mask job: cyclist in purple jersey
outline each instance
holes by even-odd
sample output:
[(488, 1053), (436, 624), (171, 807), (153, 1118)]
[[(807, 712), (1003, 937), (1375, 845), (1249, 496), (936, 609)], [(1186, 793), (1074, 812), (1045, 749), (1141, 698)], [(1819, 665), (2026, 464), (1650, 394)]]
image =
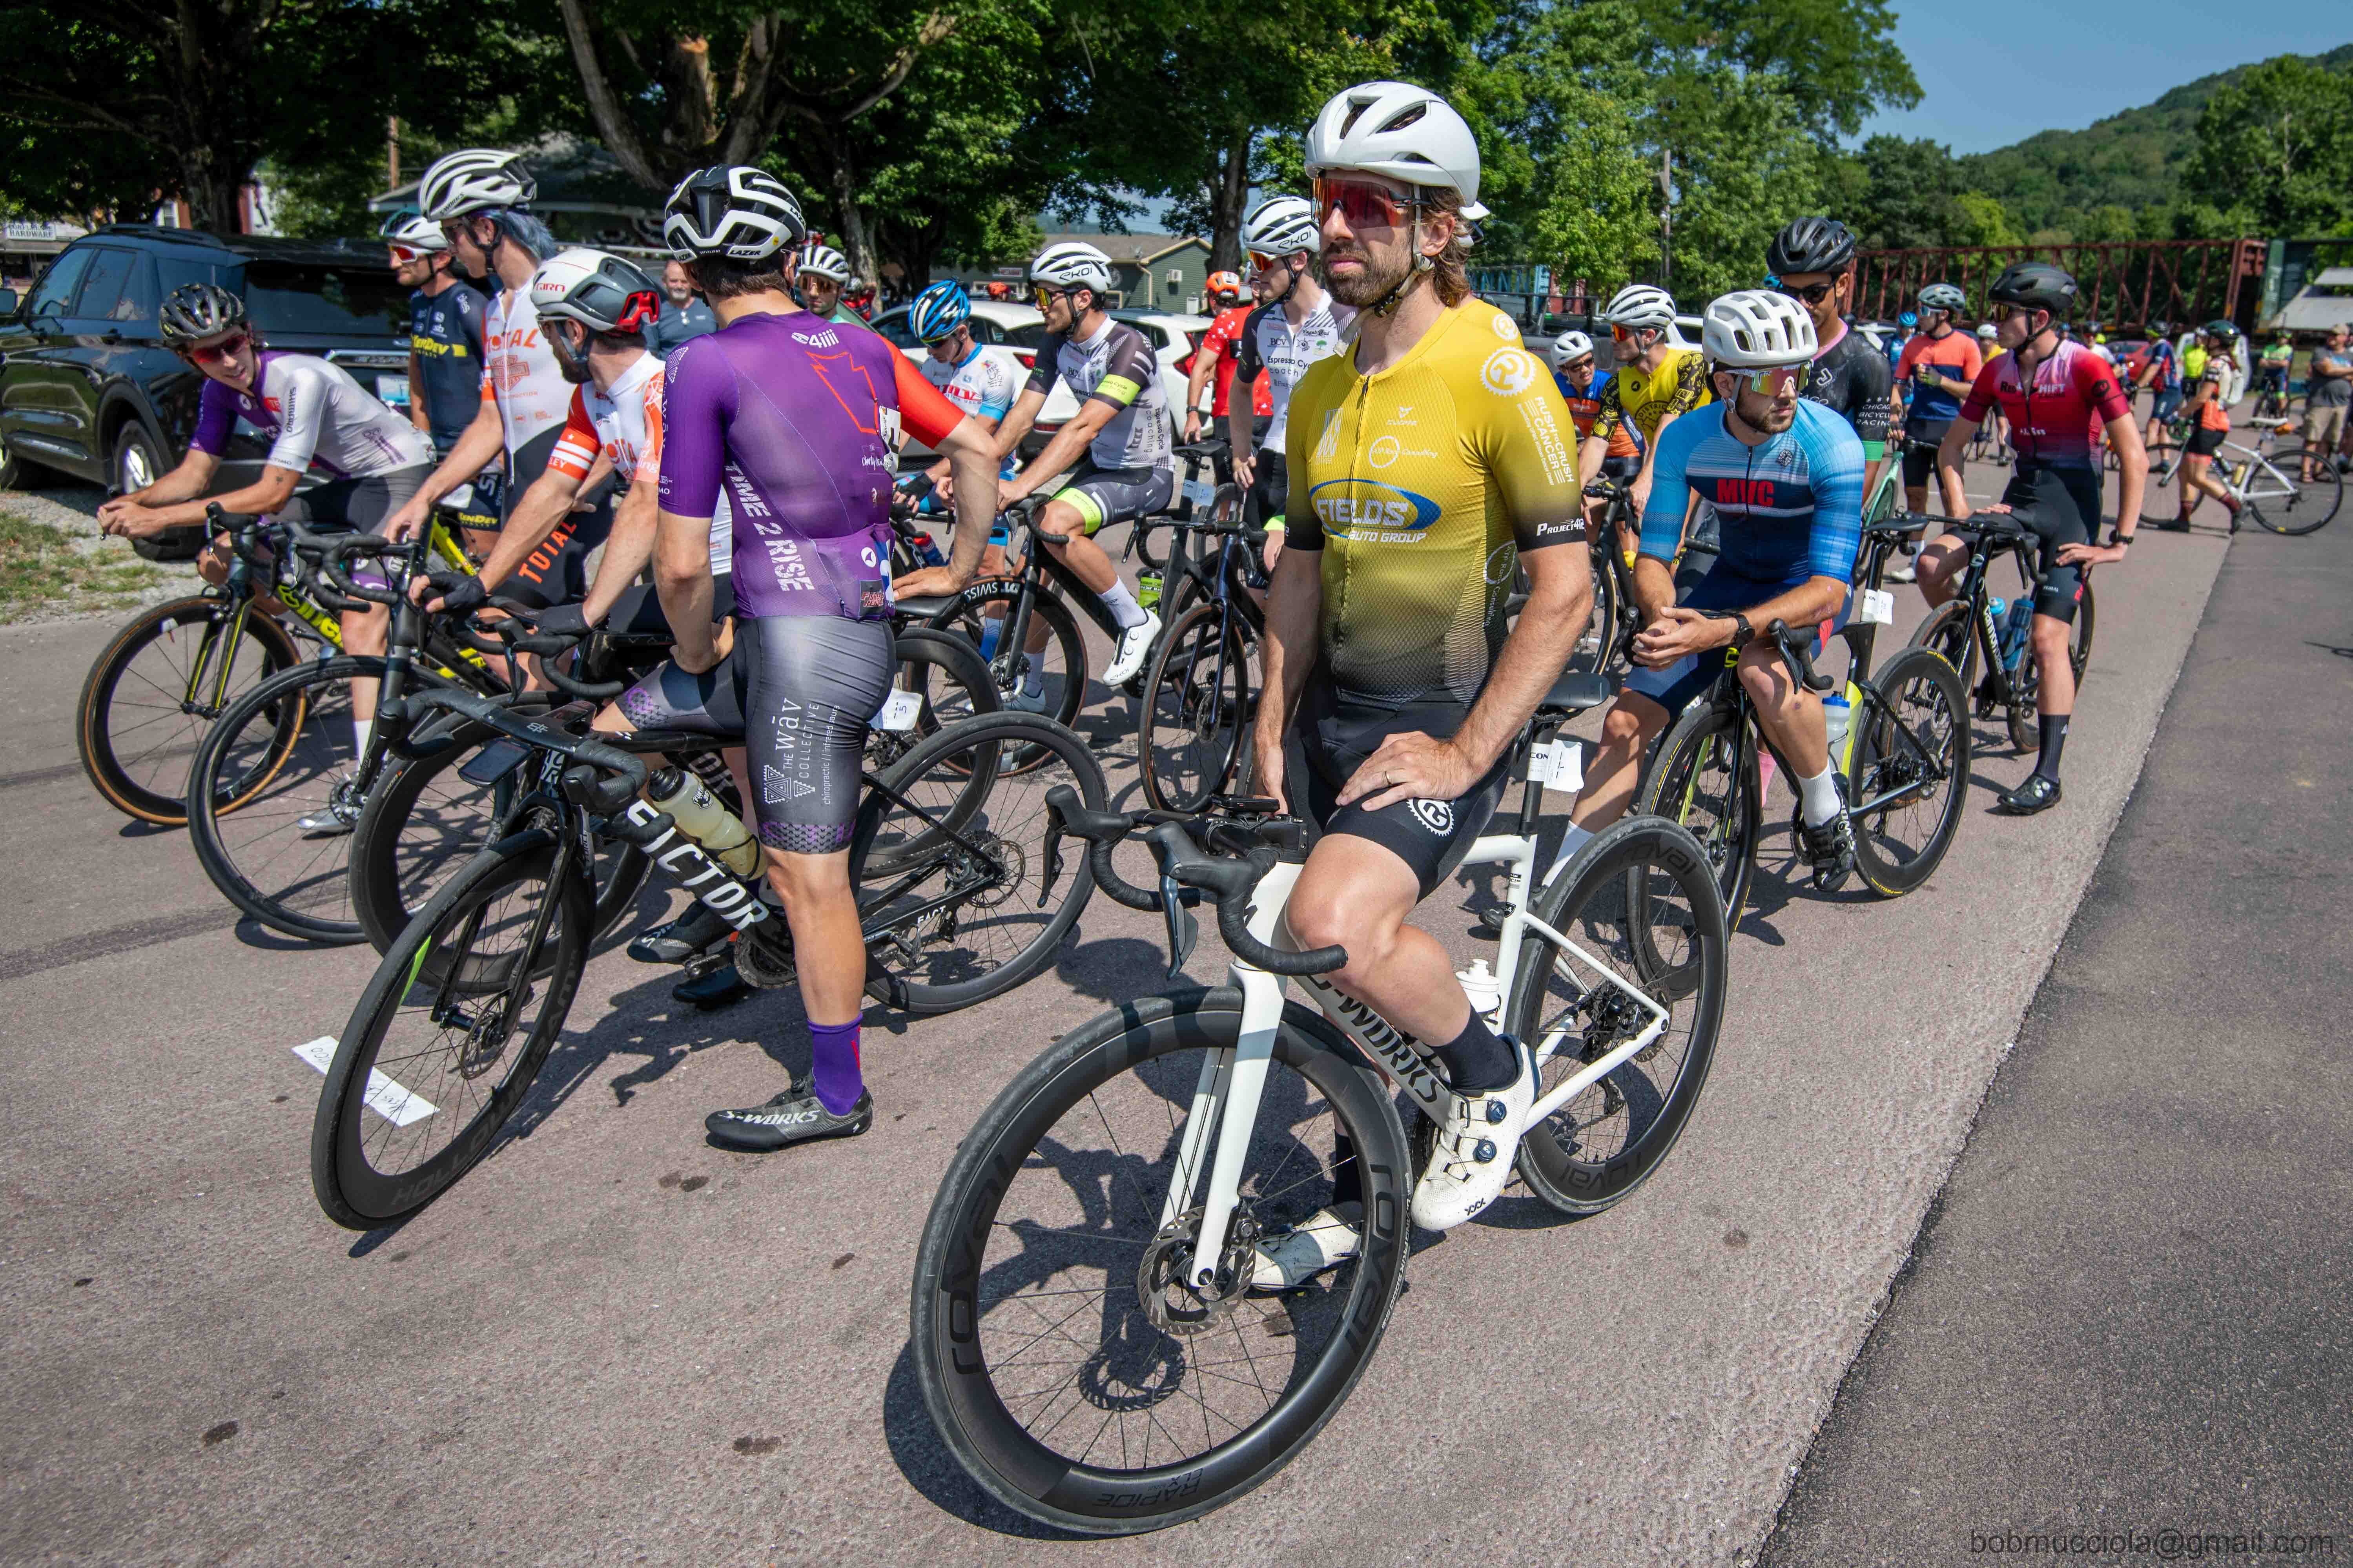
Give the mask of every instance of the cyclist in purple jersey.
[[(860, 1018), (867, 958), (848, 865), (867, 726), (889, 694), (894, 662), (889, 622), (887, 527), (892, 452), (902, 427), (951, 461), (958, 522), (949, 583), (959, 589), (974, 577), (997, 501), (995, 444), (880, 335), (828, 323), (799, 309), (790, 295), (792, 253), (807, 237), (797, 200), (773, 177), (748, 166), (720, 166), (688, 175), (669, 200), (664, 234), (722, 324), (676, 349), (667, 365), (656, 583), (675, 641), (672, 661), (640, 682), (596, 721), (607, 731), (659, 725), (744, 737), (756, 835), (794, 939), (797, 980), (811, 1034), (812, 1075), (758, 1107), (712, 1113), (705, 1127), (720, 1142), (757, 1150), (864, 1132), (873, 1118), (859, 1061)], [(712, 627), (709, 525), (723, 485), (732, 514), (735, 621)]]
[[(134, 537), (206, 520), (207, 493), (240, 418), (271, 443), (257, 482), (212, 499), (234, 516), (273, 516), (324, 532), (381, 533), (388, 517), (418, 489), (431, 470), (433, 452), (427, 436), (364, 389), (342, 367), (318, 357), (266, 351), (237, 295), (213, 283), (193, 283), (173, 291), (158, 316), (164, 344), (203, 375), (196, 427), (182, 463), (152, 485), (103, 504), (97, 516), (104, 532)], [(344, 652), (381, 656), (389, 629), (388, 611), (372, 605), (340, 617)], [(332, 836), (349, 832), (357, 821), (357, 800), (347, 779), (337, 786), (331, 805), (299, 821), (307, 832)], [(354, 677), (351, 689), (355, 758), (368, 747), (375, 711), (376, 678)], [(225, 540), (216, 540), (198, 565), (209, 581), (225, 581), (230, 559)]]

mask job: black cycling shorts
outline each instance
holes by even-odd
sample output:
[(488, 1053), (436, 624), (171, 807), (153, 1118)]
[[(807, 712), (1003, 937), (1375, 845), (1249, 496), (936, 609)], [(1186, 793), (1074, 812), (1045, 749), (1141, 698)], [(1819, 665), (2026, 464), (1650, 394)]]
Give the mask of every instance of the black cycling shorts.
[(1261, 450), (1257, 454), (1253, 481), (1244, 499), (1244, 521), (1253, 526), (1272, 530), (1279, 527), (1286, 511), (1288, 484), (1287, 461), (1284, 452)]
[(1082, 458), (1055, 487), (1050, 498), (1071, 505), (1082, 516), (1085, 534), (1091, 535), (1108, 524), (1155, 514), (1167, 508), (1175, 493), (1175, 474), (1171, 465), (1114, 469), (1098, 468), (1090, 459)]
[[(617, 636), (670, 638), (670, 627), (654, 584), (640, 584), (624, 590), (616, 599), (605, 620), (606, 628)], [(715, 622), (733, 616), (733, 574), (723, 572), (712, 576), (712, 620)]]
[[(587, 558), (605, 541), (612, 525), (612, 485), (608, 480), (578, 498), (593, 503), (587, 509), (571, 512), (557, 527), (493, 592), (537, 609), (575, 602), (585, 596), (588, 585)], [(527, 441), (513, 456), (513, 471), (504, 489), (501, 525), (543, 471), (562, 430), (555, 427)]]
[[(2012, 477), (2001, 498), (2017, 522), (2040, 540), (2038, 568), (2043, 583), (2035, 599), (2035, 611), (2072, 624), (2084, 584), (2080, 567), (2057, 561), (2058, 551), (2068, 544), (2090, 544), (2101, 514), (2100, 478), (2092, 469), (2022, 468)], [(1973, 539), (1976, 532), (1963, 524), (1951, 530), (1965, 540)]]
[(738, 619), (732, 657), (708, 673), (690, 675), (666, 662), (619, 698), (623, 714), (636, 728), (674, 728), (744, 741), (761, 842), (786, 853), (824, 855), (849, 848), (860, 803), (861, 763), (870, 724), (889, 696), (896, 663), (889, 623), (823, 615)]
[(1923, 429), (1916, 438), (1907, 436), (1903, 453), (1903, 483), (1906, 489), (1925, 489), (1935, 473), (1938, 450), (1949, 423)]
[(2228, 430), (2208, 429), (2201, 427), (2191, 432), (2183, 449), (2185, 455), (2211, 457), (2219, 451), (2228, 435)]
[(1468, 715), (1468, 708), (1455, 705), (1393, 710), (1345, 705), (1323, 679), (1311, 680), (1297, 726), (1306, 766), (1294, 799), (1324, 833), (1359, 837), (1381, 845), (1404, 861), (1416, 875), (1420, 896), (1426, 898), (1453, 874), (1493, 815), (1509, 780), (1509, 751), (1461, 797), (1451, 800), (1408, 799), (1374, 812), (1366, 810), (1362, 800), (1341, 808), (1336, 798), (1347, 781), (1391, 734), (1419, 731), (1441, 739), (1450, 736)]

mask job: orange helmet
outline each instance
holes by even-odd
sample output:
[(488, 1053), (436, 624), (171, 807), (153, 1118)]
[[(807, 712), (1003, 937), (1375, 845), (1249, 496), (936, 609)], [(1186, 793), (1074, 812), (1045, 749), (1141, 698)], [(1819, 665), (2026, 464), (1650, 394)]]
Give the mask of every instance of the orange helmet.
[(1009, 289), (1008, 284), (1000, 281), (992, 281), (987, 284), (987, 292), (991, 299), (1003, 299), (1008, 296)]
[(1244, 292), (1244, 286), (1238, 273), (1228, 270), (1209, 273), (1206, 281), (1206, 291), (1213, 298), (1229, 298), (1238, 296)]

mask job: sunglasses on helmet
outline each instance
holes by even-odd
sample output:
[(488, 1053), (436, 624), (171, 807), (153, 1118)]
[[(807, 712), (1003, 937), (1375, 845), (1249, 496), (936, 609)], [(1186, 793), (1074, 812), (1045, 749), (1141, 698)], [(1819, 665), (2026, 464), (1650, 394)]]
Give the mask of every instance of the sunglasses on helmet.
[(1313, 182), (1314, 198), (1319, 223), (1326, 221), (1336, 209), (1353, 229), (1372, 227), (1401, 228), (1423, 204), (1410, 197), (1401, 198), (1383, 185), (1362, 179), (1319, 176)]

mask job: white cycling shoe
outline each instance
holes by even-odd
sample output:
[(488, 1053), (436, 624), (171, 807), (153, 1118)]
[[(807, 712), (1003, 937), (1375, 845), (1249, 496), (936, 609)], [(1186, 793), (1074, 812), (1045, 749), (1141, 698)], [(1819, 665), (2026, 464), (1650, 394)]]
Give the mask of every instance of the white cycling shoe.
[(1259, 1245), (1251, 1287), (1262, 1291), (1278, 1291), (1301, 1287), (1317, 1276), (1356, 1256), (1360, 1245), (1361, 1203), (1343, 1202), (1323, 1208), (1287, 1234)]
[(1162, 620), (1155, 611), (1146, 610), (1145, 621), (1122, 632), (1111, 661), (1103, 674), (1104, 684), (1115, 687), (1123, 684), (1141, 671), (1162, 628)]
[(1438, 1125), (1430, 1160), (1416, 1185), (1409, 1205), (1413, 1223), (1428, 1230), (1443, 1231), (1463, 1223), (1487, 1207), (1511, 1180), (1516, 1150), (1535, 1097), (1538, 1072), (1532, 1054), (1516, 1041), (1510, 1042), (1524, 1065), (1520, 1078), (1506, 1087), (1456, 1099), (1445, 1120)]

